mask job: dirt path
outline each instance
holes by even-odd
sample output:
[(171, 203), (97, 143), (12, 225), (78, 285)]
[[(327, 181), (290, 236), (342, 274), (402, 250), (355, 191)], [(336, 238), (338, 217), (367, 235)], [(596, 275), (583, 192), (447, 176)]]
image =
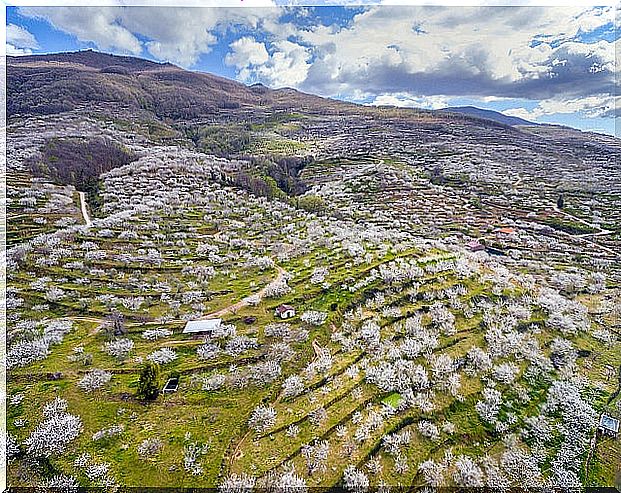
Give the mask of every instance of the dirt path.
[(597, 229), (598, 231), (594, 233), (590, 233), (575, 235), (566, 232), (565, 235), (574, 238), (581, 239), (592, 246), (612, 255), (616, 257), (619, 256), (619, 252), (588, 239), (590, 237), (595, 237), (607, 235), (614, 233), (614, 231), (604, 229), (599, 226), (585, 220), (558, 208), (557, 204), (553, 204), (553, 210), (558, 213), (575, 221), (582, 223), (590, 228)]
[[(229, 313), (234, 313), (238, 310), (244, 307), (249, 306), (249, 302), (255, 294), (242, 299), (238, 302), (204, 316), (197, 320), (211, 319), (214, 318), (219, 318)], [(62, 318), (75, 321), (90, 322), (101, 324), (105, 322), (104, 318), (84, 316), (70, 316)], [(154, 321), (150, 322), (131, 322), (126, 324), (127, 327), (132, 327), (150, 325), (162, 325), (161, 322)], [(278, 274), (270, 283), (279, 281), (283, 279), (286, 273), (284, 269), (279, 266), (276, 266)], [(266, 285), (255, 295), (259, 295), (259, 301), (263, 298), (268, 285)], [(170, 323), (185, 323), (185, 320), (171, 320)], [(184, 340), (183, 342), (188, 342)]]
[(599, 230), (597, 233), (589, 233), (582, 235), (572, 235), (576, 237), (593, 236), (598, 235), (609, 234), (614, 232), (609, 230), (603, 229), (599, 226), (595, 224), (588, 222), (588, 221), (578, 217), (561, 209), (559, 209), (557, 205), (553, 205), (554, 211), (567, 217), (577, 222), (579, 222), (591, 228)]
[[(219, 318), (227, 314), (235, 312), (242, 308), (250, 305), (250, 300), (257, 296), (258, 296), (260, 301), (263, 298), (268, 286), (266, 285), (257, 293), (246, 297), (236, 303), (201, 317), (203, 319)], [(282, 281), (287, 271), (277, 265), (278, 274), (270, 283)]]
[(80, 206), (82, 215), (86, 226), (91, 226), (92, 224), (86, 205), (86, 202), (85, 193), (81, 191), (78, 191), (79, 196), (80, 200)]
[(318, 359), (322, 354), (324, 350), (317, 342), (316, 339), (313, 339), (312, 341), (312, 345), (315, 355), (315, 359)]
[(228, 465), (229, 470), (230, 470), (232, 466), (234, 461), (235, 461), (239, 458), (243, 457), (243, 454), (240, 449), (242, 445), (246, 440), (250, 434), (251, 434), (252, 430), (248, 430), (247, 432), (240, 440), (236, 445), (236, 446), (229, 459), (229, 467)]

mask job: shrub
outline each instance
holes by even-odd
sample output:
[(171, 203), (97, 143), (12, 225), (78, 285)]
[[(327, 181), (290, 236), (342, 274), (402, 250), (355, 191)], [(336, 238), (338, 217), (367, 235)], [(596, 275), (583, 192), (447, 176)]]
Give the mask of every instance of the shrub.
[(148, 400), (154, 400), (160, 392), (160, 368), (158, 364), (152, 361), (147, 361), (142, 368), (138, 385), (138, 396), (143, 399)]

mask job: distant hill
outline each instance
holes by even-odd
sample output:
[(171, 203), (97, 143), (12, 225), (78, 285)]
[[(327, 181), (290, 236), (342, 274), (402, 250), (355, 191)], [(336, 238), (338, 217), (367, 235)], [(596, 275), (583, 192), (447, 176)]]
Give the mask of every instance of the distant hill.
[[(384, 108), (361, 105), (304, 93), (290, 88), (273, 89), (261, 84), (248, 86), (233, 80), (207, 73), (186, 70), (169, 63), (159, 63), (134, 57), (113, 55), (90, 50), (74, 52), (14, 57), (7, 56), (7, 117), (43, 114), (55, 114), (80, 108), (92, 109), (100, 106), (122, 107), (130, 111), (148, 112), (159, 120), (170, 122), (211, 120), (222, 117), (236, 122), (258, 120), (265, 116), (280, 113), (298, 113), (310, 115), (331, 116), (357, 115), (367, 118), (391, 118), (419, 125), (435, 125), (447, 131), (452, 131), (457, 120), (454, 114), (420, 109)], [(461, 114), (459, 124), (473, 128), (503, 127), (495, 120)]]
[(133, 57), (112, 55), (89, 50), (79, 52), (15, 57), (7, 56), (7, 109), (9, 117), (18, 114), (51, 114), (74, 109), (79, 106), (97, 103), (114, 103), (133, 108), (150, 111), (159, 117), (177, 119), (207, 117), (221, 110), (256, 110), (319, 109), (331, 112), (348, 104), (288, 89), (273, 90), (264, 86), (257, 85), (250, 87), (235, 81), (207, 73), (188, 71), (168, 63), (158, 63)]
[(463, 114), (468, 116), (490, 120), (503, 124), (512, 126), (523, 125), (530, 126), (539, 125), (539, 124), (517, 117), (506, 115), (496, 111), (479, 108), (472, 106), (462, 106), (458, 107), (449, 107), (438, 110), (438, 111)]

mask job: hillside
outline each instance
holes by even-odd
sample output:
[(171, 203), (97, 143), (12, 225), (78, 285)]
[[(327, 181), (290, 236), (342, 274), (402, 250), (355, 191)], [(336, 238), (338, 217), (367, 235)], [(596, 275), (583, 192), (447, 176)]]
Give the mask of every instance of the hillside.
[(456, 113), (490, 120), (507, 125), (516, 126), (516, 125), (533, 126), (539, 125), (539, 124), (517, 117), (509, 116), (499, 112), (471, 106), (463, 106), (459, 107), (449, 107), (438, 110), (443, 112)]
[(618, 479), (619, 438), (598, 432), (599, 416), (621, 417), (621, 254), (621, 142), (613, 137), (548, 126), (515, 126), (455, 113), (353, 105), (285, 89), (250, 86), (166, 64), (89, 52), (8, 58), (7, 193), (7, 480), (10, 486), (75, 491), (78, 487), (219, 488), (223, 491), (283, 491), (341, 487), (354, 493), (387, 486), (544, 489), (613, 486)]
[(47, 114), (70, 110), (89, 103), (114, 103), (132, 108), (151, 111), (159, 118), (184, 119), (210, 116), (219, 111), (252, 108), (271, 110), (292, 108), (325, 109), (346, 105), (287, 89), (275, 90), (248, 87), (237, 82), (210, 74), (187, 71), (168, 63), (161, 64), (131, 57), (124, 57), (87, 50), (79, 52), (17, 57), (7, 57), (7, 92), (9, 104), (7, 110), (10, 116), (20, 114)]

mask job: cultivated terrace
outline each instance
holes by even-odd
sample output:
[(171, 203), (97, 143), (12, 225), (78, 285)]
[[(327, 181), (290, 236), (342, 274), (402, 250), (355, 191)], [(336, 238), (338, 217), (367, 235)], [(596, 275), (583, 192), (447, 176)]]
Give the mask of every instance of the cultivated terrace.
[[(8, 59), (9, 123), (7, 130), (7, 459), (10, 486), (141, 486), (218, 487), (223, 493), (263, 488), (338, 486), (357, 493), (381, 486), (568, 487), (614, 484), (621, 448), (619, 438), (598, 432), (601, 414), (620, 418), (621, 171), (614, 164), (621, 151), (618, 139), (557, 127), (514, 127), (448, 113), (360, 107), (295, 93), (227, 82), (227, 102), (207, 100), (200, 114), (174, 112), (165, 105), (120, 103), (116, 96), (43, 109), (38, 92), (14, 92), (19, 76), (36, 70), (40, 91), (48, 89), (44, 73), (62, 69), (66, 55)], [(104, 68), (121, 62), (108, 55), (81, 53), (71, 66), (133, 90), (128, 76)], [(185, 71), (122, 58), (127, 70), (143, 71), (157, 90), (157, 70), (169, 70), (183, 86)], [(187, 321), (221, 320), (210, 333), (184, 333)], [(292, 309), (284, 319), (275, 310), (284, 304)]]

